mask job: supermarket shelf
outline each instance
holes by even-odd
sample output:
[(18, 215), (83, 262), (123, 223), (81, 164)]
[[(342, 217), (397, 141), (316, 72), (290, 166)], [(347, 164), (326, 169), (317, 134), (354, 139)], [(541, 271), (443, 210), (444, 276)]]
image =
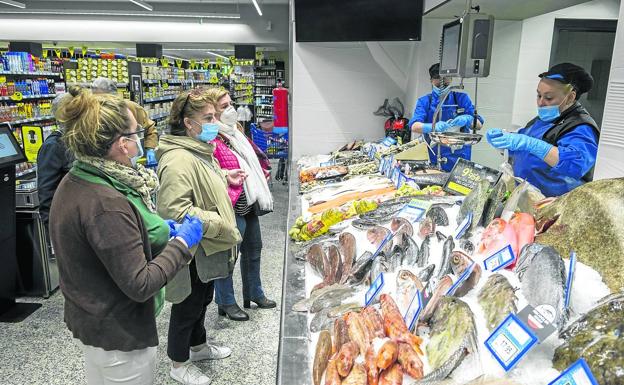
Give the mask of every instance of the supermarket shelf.
[(168, 117), (170, 113), (168, 112), (159, 114), (152, 115), (151, 114), (150, 119), (156, 121), (154, 120), (159, 120)]
[(15, 177), (18, 178), (31, 173), (37, 171), (37, 167), (36, 165), (31, 168), (20, 172), (16, 172), (16, 173)]
[[(13, 125), (19, 125), (28, 123), (41, 122), (39, 121), (53, 120), (55, 116), (51, 115), (47, 115), (35, 118), (24, 119), (12, 121), (7, 122)], [(1, 123), (8, 123), (6, 122), (0, 122)]]
[(62, 73), (60, 72), (47, 72), (43, 71), (27, 72), (3, 71), (0, 71), (0, 75), (5, 75), (26, 76), (49, 76), (62, 77)]
[(256, 114), (257, 117), (268, 117), (273, 118), (273, 115), (263, 114)]
[(216, 83), (212, 83), (208, 80), (197, 80), (183, 79), (185, 80), (177, 79), (144, 79), (143, 82), (145, 84), (157, 84), (161, 82), (169, 84), (218, 84)]
[[(68, 87), (76, 85), (76, 86), (85, 87), (91, 87), (92, 83), (90, 82), (68, 82), (67, 85)], [(117, 88), (126, 88), (128, 85), (128, 83), (126, 82), (124, 83), (117, 83)]]
[[(25, 100), (27, 99), (31, 100), (36, 99), (41, 99), (52, 98), (56, 97), (56, 94), (44, 94), (40, 95), (35, 95), (25, 96), (21, 97)], [(2, 96), (1, 98), (0, 96), (0, 101), (4, 101), (11, 100), (11, 96)]]
[(256, 93), (255, 96), (260, 97), (273, 97), (273, 95), (271, 94), (262, 94)]
[(257, 108), (258, 107), (262, 106), (273, 107), (273, 104), (256, 104)]
[(147, 98), (143, 100), (143, 103), (151, 103), (156, 102), (173, 100), (175, 99), (177, 95), (167, 95), (163, 96), (154, 98)]

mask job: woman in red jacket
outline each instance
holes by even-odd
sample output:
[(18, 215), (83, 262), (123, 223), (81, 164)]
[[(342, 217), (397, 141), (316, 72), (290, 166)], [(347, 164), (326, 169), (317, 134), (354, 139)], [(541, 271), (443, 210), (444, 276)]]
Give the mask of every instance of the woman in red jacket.
[[(259, 215), (273, 211), (273, 199), (267, 181), (269, 160), (237, 127), (236, 112), (233, 107), (229, 94), (225, 89), (213, 88), (208, 90), (208, 94), (218, 105), (217, 117), (219, 121), (219, 136), (214, 140), (215, 148), (214, 155), (222, 169), (242, 169), (247, 172), (248, 177), (242, 186), (228, 186), (228, 192), (236, 215), (237, 225), (243, 239), (240, 248), (240, 260), (244, 308), (250, 308), (252, 301), (260, 308), (273, 308), (277, 305), (275, 301), (267, 299), (262, 289), (260, 274), (260, 263), (262, 243)], [(215, 280), (215, 300), (218, 305), (219, 314), (237, 321), (245, 321), (249, 319), (249, 315), (237, 305), (234, 294), (232, 275), (226, 278)]]

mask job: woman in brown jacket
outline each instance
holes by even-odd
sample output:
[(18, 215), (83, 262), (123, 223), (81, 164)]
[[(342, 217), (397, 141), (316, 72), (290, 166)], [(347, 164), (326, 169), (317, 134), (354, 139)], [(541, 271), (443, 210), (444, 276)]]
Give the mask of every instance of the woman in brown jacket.
[(65, 127), (64, 140), (77, 159), (69, 173), (64, 177), (55, 194), (50, 211), (50, 234), (58, 260), (61, 289), (65, 298), (65, 322), (75, 338), (81, 342), (86, 362), (87, 384), (153, 384), (158, 340), (155, 317), (162, 287), (192, 260), (190, 249), (201, 240), (202, 221), (189, 217), (180, 225), (170, 225), (157, 215), (151, 198), (159, 186), (154, 172), (135, 163), (142, 153), (140, 141), (143, 131), (121, 98), (111, 95), (93, 95), (88, 91), (83, 91), (62, 105), (57, 117)]

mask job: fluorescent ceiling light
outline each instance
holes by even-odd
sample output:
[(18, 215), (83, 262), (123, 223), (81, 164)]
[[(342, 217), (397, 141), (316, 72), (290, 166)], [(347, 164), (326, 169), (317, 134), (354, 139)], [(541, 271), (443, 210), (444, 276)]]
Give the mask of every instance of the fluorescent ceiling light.
[(206, 51), (206, 53), (219, 57), (226, 59), (228, 59), (227, 57), (216, 53), (210, 51)]
[(0, 3), (23, 9), (26, 8), (26, 4), (20, 2), (9, 0), (0, 0)]
[(139, 0), (129, 0), (130, 2), (139, 6), (149, 11), (153, 11), (153, 6), (143, 1)]
[(253, 4), (255, 7), (259, 15), (262, 16), (262, 12), (257, 2), (257, 0), (252, 0)]
[[(222, 19), (240, 19), (240, 14), (232, 13), (233, 14), (225, 13), (193, 14), (175, 13), (134, 12), (102, 11), (85, 11), (63, 10), (4, 10), (0, 9), (0, 14), (27, 14), (50, 15), (63, 15), (86, 16), (118, 16), (141, 17), (181, 18), (186, 18), (201, 19), (205, 18)], [(7, 0), (0, 0), (0, 2), (9, 1)]]

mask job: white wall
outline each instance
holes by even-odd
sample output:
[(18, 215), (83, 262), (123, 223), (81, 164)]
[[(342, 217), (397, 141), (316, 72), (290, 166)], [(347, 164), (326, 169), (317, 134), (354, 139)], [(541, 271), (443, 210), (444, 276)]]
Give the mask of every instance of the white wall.
[(620, 0), (595, 0), (586, 3), (527, 19), (522, 21), (522, 36), (520, 46), (520, 54), (517, 64), (518, 69), (517, 73), (512, 122), (517, 127), (521, 127), (536, 115), (535, 91), (538, 80), (538, 74), (547, 70), (549, 65), (555, 18), (582, 19), (617, 19), (620, 7)]
[[(193, 43), (266, 44), (287, 45), (289, 29), (288, 5), (263, 5), (263, 17), (258, 16), (253, 7), (240, 5), (241, 20), (206, 19), (203, 24), (196, 22), (171, 22), (142, 18), (138, 20), (115, 20), (112, 16), (95, 19), (67, 16), (33, 18), (9, 15), (0, 15), (0, 28), (2, 32), (0, 39), (8, 41), (75, 41), (96, 42), (100, 41), (113, 42), (176, 43)], [(266, 29), (268, 20), (272, 21), (271, 32)]]
[(601, 132), (596, 166), (594, 175), (594, 179), (603, 179), (624, 176), (624, 126), (622, 123), (622, 116), (624, 116), (624, 1), (620, 7), (618, 24), (612, 62), (609, 83), (606, 100), (606, 104)]
[[(478, 79), (477, 107), (479, 114), (485, 118), (485, 128), (492, 127), (508, 128), (511, 122), (514, 91), (517, 67), (517, 58), (519, 54), (522, 22), (516, 21), (496, 20), (495, 25), (492, 52), (492, 59), (489, 77)], [(424, 19), (422, 36), (423, 40), (414, 44), (411, 60), (412, 64), (408, 79), (407, 102), (409, 109), (409, 116), (411, 116), (416, 102), (419, 97), (431, 91), (431, 85), (429, 80), (428, 67), (439, 60), (439, 47), (442, 25), (450, 20), (440, 19)], [(502, 156), (484, 141), (473, 148), (472, 160), (481, 164), (492, 167), (498, 167), (502, 161)], [(466, 79), (464, 92), (468, 93), (474, 104), (475, 100), (475, 79)], [(454, 79), (453, 85), (458, 85), (459, 79)]]
[[(292, 110), (291, 145), (294, 159), (311, 154), (327, 153), (354, 139), (374, 140), (383, 136), (383, 125), (385, 118), (374, 116), (373, 112), (382, 104), (384, 98), (399, 97), (404, 100), (405, 94), (377, 63), (365, 43), (295, 43), (293, 47)], [(391, 51), (397, 47), (391, 44), (387, 49)]]

